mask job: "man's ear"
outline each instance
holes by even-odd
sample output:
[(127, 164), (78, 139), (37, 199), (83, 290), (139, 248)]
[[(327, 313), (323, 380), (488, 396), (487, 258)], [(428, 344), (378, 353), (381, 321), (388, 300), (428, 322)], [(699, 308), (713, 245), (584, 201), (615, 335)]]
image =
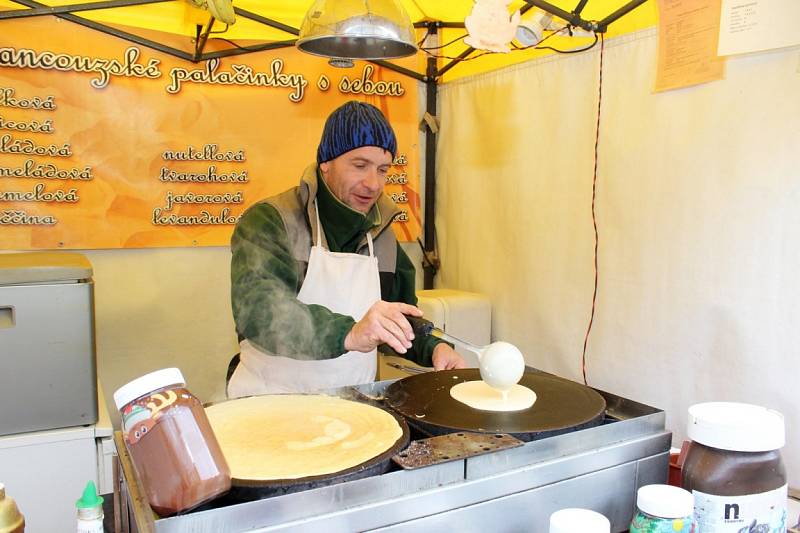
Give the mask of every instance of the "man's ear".
[(329, 162), (324, 162), (319, 164), (319, 167), (321, 172), (326, 179), (327, 175), (329, 168)]

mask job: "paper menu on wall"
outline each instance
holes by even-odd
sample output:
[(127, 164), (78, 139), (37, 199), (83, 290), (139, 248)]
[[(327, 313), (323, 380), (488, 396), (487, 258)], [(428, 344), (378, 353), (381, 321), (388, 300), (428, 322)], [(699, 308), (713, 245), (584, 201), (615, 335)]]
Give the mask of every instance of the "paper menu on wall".
[(659, 38), (658, 61), (655, 90), (661, 91), (694, 85), (724, 78), (725, 59), (717, 56), (717, 43), (719, 31), (720, 0), (658, 0), (659, 18)]
[(722, 0), (718, 55), (730, 55), (786, 47), (800, 44), (800, 0)]

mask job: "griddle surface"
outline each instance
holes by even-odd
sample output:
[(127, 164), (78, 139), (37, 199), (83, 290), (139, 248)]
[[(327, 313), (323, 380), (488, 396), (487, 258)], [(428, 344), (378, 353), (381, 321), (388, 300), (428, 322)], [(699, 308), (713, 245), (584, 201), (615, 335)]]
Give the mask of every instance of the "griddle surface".
[(444, 431), (469, 431), (507, 433), (528, 436), (522, 440), (531, 440), (600, 424), (603, 419), (606, 403), (601, 395), (589, 387), (549, 374), (526, 372), (519, 383), (532, 389), (537, 395), (537, 400), (531, 408), (513, 412), (496, 412), (476, 410), (450, 397), (450, 388), (455, 384), (466, 381), (480, 380), (479, 369), (460, 369), (425, 373), (404, 378), (390, 385), (386, 393), (387, 404), (408, 419), (410, 423), (419, 425), (424, 428), (439, 428)]

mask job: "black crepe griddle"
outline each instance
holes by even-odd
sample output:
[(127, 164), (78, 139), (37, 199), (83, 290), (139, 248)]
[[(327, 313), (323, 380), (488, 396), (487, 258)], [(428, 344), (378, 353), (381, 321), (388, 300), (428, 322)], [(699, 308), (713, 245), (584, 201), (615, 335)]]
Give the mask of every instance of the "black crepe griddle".
[(405, 418), (410, 424), (431, 435), (441, 435), (459, 431), (468, 431), (486, 433), (508, 433), (524, 441), (529, 441), (570, 432), (599, 425), (603, 422), (606, 405), (605, 399), (598, 393), (587, 386), (545, 373), (526, 372), (519, 383), (533, 390), (537, 395), (537, 400), (531, 408), (512, 412), (499, 412), (476, 410), (450, 397), (450, 388), (460, 382), (481, 380), (478, 368), (423, 373), (401, 379), (388, 386), (386, 393), (386, 403)]
[(322, 475), (291, 479), (258, 480), (254, 479), (239, 479), (232, 476), (231, 491), (196, 510), (205, 510), (222, 506), (288, 494), (378, 475), (388, 472), (391, 468), (391, 458), (407, 447), (410, 440), (410, 431), (405, 419), (400, 415), (373, 401), (365, 400), (360, 401), (386, 411), (395, 418), (402, 430), (402, 434), (389, 449), (362, 463), (341, 471)]

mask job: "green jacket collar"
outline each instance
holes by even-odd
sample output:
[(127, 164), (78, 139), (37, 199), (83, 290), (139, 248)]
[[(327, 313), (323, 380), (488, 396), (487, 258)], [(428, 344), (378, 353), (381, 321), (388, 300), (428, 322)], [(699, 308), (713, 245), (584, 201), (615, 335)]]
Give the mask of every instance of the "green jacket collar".
[(366, 215), (354, 210), (336, 198), (329, 189), (320, 175), (317, 163), (305, 168), (300, 185), (301, 200), (305, 203), (313, 241), (316, 242), (316, 212), (314, 198), (319, 206), (320, 218), (323, 229), (323, 240), (328, 249), (335, 252), (355, 252), (366, 244), (366, 234), (368, 230), (374, 239), (388, 227), (399, 210), (396, 205), (386, 194), (382, 194), (370, 212)]

